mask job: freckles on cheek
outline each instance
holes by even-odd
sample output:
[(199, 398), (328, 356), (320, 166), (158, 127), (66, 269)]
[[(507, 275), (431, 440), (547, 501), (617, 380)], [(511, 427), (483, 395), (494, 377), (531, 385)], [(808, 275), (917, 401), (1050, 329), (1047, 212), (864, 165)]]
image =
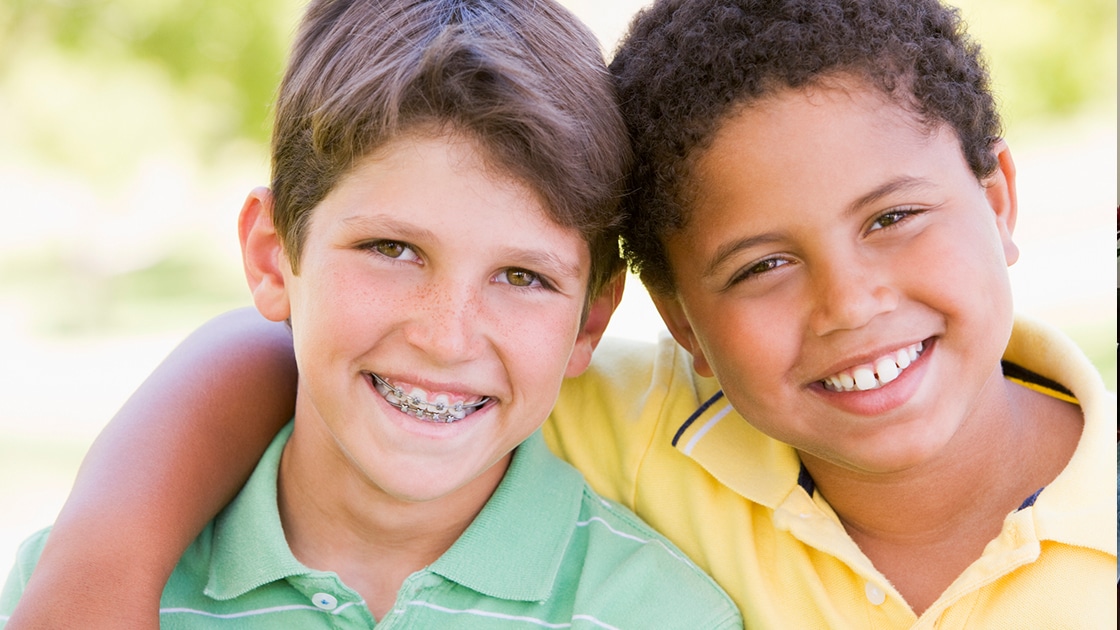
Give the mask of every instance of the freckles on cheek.
[(524, 346), (532, 346), (546, 352), (548, 348), (552, 348), (563, 343), (568, 339), (570, 330), (555, 314), (549, 313), (517, 324), (511, 331), (511, 336)]
[(502, 327), (502, 333), (507, 342), (518, 348), (518, 353), (524, 356), (533, 357), (542, 363), (565, 361), (571, 353), (577, 333), (578, 319), (572, 322), (565, 317), (553, 311), (548, 313), (539, 313), (535, 316), (521, 318)]

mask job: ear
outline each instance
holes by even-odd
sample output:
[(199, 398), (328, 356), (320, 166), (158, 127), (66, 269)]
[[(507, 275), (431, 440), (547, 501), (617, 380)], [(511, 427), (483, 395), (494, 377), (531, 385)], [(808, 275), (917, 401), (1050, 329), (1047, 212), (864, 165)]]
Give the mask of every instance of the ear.
[(1008, 267), (1018, 260), (1019, 251), (1012, 238), (1017, 216), (1016, 169), (1008, 146), (1005, 140), (999, 139), (992, 149), (998, 159), (998, 169), (982, 181), (987, 199), (996, 216), (996, 220)]
[(291, 273), (281, 240), (276, 232), (272, 219), (273, 199), (269, 188), (259, 187), (250, 192), (240, 213), (238, 227), (246, 277), (256, 306), (263, 316), (274, 321), (285, 321), (290, 315), (290, 306), (285, 285), (285, 272)]
[(675, 340), (693, 356), (693, 362), (694, 370), (699, 374), (706, 377), (710, 377), (714, 374), (697, 340), (690, 322), (678, 298), (674, 295), (656, 294), (651, 292), (651, 298), (661, 317)]
[(579, 376), (588, 366), (594, 350), (600, 341), (614, 312), (621, 301), (625, 285), (626, 273), (624, 271), (617, 274), (590, 303), (580, 331), (577, 338), (565, 372), (565, 377)]

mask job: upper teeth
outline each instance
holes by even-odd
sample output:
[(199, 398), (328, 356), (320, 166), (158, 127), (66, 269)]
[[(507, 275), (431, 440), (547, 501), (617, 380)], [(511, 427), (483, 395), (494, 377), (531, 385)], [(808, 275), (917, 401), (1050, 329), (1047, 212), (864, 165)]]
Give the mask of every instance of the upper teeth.
[(462, 419), (488, 402), (490, 397), (485, 397), (478, 401), (471, 403), (460, 401), (452, 403), (446, 394), (435, 395), (435, 401), (429, 401), (427, 392), (419, 388), (414, 388), (407, 393), (400, 387), (392, 385), (376, 374), (371, 374), (378, 391), (389, 403), (403, 412), (425, 421), (449, 423)]
[(922, 341), (883, 356), (870, 363), (860, 365), (823, 379), (824, 385), (830, 390), (843, 392), (872, 390), (884, 386), (897, 378), (901, 372), (917, 359), (923, 349)]

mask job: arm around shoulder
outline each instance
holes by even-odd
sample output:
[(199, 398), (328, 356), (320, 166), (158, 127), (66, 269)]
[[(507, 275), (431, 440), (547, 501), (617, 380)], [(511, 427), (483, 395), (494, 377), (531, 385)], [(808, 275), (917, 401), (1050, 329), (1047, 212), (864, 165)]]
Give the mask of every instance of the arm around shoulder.
[(219, 315), (186, 338), (150, 375), (103, 430), (85, 457), (72, 490), (6, 630), (70, 627), (95, 628), (158, 628), (158, 603), (165, 583), (183, 551), (203, 527), (237, 492), (274, 434), (290, 419), (294, 406), (296, 375), (290, 333), (284, 325), (267, 321), (250, 308)]

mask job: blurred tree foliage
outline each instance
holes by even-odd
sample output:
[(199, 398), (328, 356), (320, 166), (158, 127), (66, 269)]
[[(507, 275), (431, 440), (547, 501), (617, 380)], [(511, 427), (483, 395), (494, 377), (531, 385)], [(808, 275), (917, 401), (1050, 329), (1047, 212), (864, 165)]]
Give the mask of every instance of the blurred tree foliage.
[[(71, 167), (95, 177), (109, 177), (136, 164), (136, 153), (177, 144), (207, 162), (231, 142), (247, 140), (259, 146), (267, 137), (268, 109), (302, 0), (3, 0), (0, 4), (0, 114), (10, 122), (0, 124), (0, 136), (15, 143), (25, 160), (29, 152), (56, 166)], [(1092, 105), (1116, 106), (1116, 3), (1110, 0), (957, 0), (992, 61), (1005, 113), (1013, 125), (1041, 117), (1072, 114)]]
[(1117, 91), (1117, 3), (1113, 0), (948, 0), (960, 7), (973, 35), (981, 44), (990, 62), (995, 86), (1008, 126), (1014, 129), (1020, 124), (1079, 114), (1087, 110), (1115, 113)]
[[(144, 150), (156, 142), (184, 136), (195, 158), (209, 159), (231, 141), (247, 140), (259, 144), (266, 140), (268, 110), (282, 68), (283, 58), (301, 3), (293, 0), (5, 0), (0, 3), (0, 112), (13, 122), (0, 127), (1, 137), (17, 140), (24, 159), (28, 151), (58, 166), (96, 165), (99, 155), (110, 154), (116, 170), (136, 164), (125, 149)], [(99, 141), (93, 148), (79, 139), (88, 132)], [(76, 141), (78, 151), (63, 148)]]
[(16, 48), (50, 46), (68, 55), (76, 66), (91, 62), (121, 65), (150, 63), (158, 66), (176, 88), (187, 92), (213, 90), (218, 85), (229, 88), (230, 104), (237, 113), (231, 132), (255, 139), (263, 139), (262, 115), (272, 97), (299, 3), (290, 0), (7, 0), (0, 7), (0, 72), (6, 73), (19, 55), (12, 54)]

